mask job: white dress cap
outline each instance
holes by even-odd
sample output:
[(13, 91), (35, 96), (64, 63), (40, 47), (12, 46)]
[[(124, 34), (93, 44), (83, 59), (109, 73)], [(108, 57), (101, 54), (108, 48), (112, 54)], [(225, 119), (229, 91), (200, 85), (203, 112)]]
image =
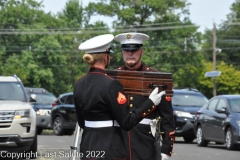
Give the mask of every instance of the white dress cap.
[(141, 33), (136, 33), (132, 32), (134, 33), (125, 33), (119, 34), (115, 36), (114, 40), (121, 43), (122, 44), (143, 44), (143, 42), (149, 39), (149, 36), (145, 34)]
[(103, 34), (105, 35), (100, 35), (92, 38), (80, 44), (79, 49), (80, 50), (86, 51), (84, 52), (86, 53), (106, 53), (104, 52), (108, 53), (110, 50), (110, 44), (112, 41), (114, 37), (112, 34)]

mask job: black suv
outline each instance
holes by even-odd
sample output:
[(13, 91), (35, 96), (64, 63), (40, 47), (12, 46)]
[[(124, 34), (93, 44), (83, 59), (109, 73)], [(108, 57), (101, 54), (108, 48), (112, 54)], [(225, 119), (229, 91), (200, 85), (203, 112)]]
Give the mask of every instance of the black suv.
[(194, 118), (195, 114), (208, 100), (204, 94), (200, 93), (197, 89), (193, 89), (189, 88), (187, 89), (174, 89), (173, 91), (172, 104), (176, 127), (175, 130), (175, 136), (178, 137), (183, 137), (184, 141), (187, 142), (191, 142), (196, 138), (194, 132), (193, 127), (194, 129)]
[(36, 112), (37, 116), (37, 133), (40, 134), (42, 133), (43, 129), (51, 129), (51, 120), (50, 116), (52, 108), (52, 103), (57, 99), (53, 94), (48, 92), (46, 89), (42, 88), (37, 88), (25, 87), (25, 89), (27, 93), (28, 96), (31, 97), (31, 95), (36, 97), (35, 98), (36, 102), (32, 102), (33, 107)]
[(55, 135), (72, 135), (75, 129), (77, 121), (76, 115), (76, 111), (74, 106), (73, 97), (73, 92), (69, 92), (69, 93), (60, 94), (56, 101), (52, 104), (51, 121), (53, 129)]

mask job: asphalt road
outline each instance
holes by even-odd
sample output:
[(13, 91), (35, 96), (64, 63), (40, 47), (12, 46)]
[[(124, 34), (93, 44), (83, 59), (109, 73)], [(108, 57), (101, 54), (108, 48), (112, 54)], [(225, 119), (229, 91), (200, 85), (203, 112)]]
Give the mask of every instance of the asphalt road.
[[(195, 140), (193, 143), (185, 143), (182, 138), (176, 138), (175, 142), (172, 157), (168, 160), (240, 160), (240, 148), (237, 150), (232, 151), (226, 150), (225, 146), (223, 145), (216, 145), (215, 143), (211, 143), (206, 147), (198, 147)], [(43, 133), (42, 135), (38, 135), (38, 153), (37, 151), (38, 156), (37, 160), (72, 160), (71, 157), (73, 157), (73, 152), (71, 152), (70, 148), (73, 144), (74, 136), (56, 136), (51, 133)], [(79, 160), (81, 156), (82, 155), (78, 154), (76, 160)], [(79, 147), (79, 141), (77, 146)], [(0, 157), (1, 160), (3, 158), (1, 157)]]
[[(233, 151), (229, 151), (225, 149), (224, 145), (217, 145), (213, 143), (211, 143), (206, 147), (198, 147), (195, 141), (192, 143), (185, 143), (182, 138), (176, 138), (175, 144), (174, 145), (173, 154), (171, 158), (168, 160), (240, 160), (240, 148), (237, 150)], [(73, 143), (74, 136), (56, 136), (52, 134), (43, 134), (38, 136), (38, 160), (69, 160), (72, 155), (71, 153), (70, 155), (70, 147)], [(78, 157), (75, 159), (80, 159), (81, 154), (80, 156), (78, 153)]]

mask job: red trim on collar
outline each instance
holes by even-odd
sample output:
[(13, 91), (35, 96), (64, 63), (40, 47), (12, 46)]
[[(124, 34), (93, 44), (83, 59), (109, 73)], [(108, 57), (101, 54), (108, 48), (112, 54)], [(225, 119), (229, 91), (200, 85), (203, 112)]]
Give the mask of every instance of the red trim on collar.
[(144, 67), (141, 61), (141, 64), (138, 68), (133, 70), (129, 68), (126, 64), (124, 66), (124, 70), (137, 71), (143, 71), (144, 69)]
[(91, 67), (88, 72), (89, 73), (99, 73), (106, 74), (106, 71), (100, 68), (95, 67)]

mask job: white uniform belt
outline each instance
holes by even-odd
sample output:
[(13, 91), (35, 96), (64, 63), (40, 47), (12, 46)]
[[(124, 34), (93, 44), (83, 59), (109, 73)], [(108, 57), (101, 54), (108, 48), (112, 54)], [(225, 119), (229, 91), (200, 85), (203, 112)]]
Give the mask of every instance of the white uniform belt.
[(86, 127), (95, 128), (110, 127), (114, 126), (119, 127), (120, 127), (120, 126), (116, 120), (112, 120), (102, 121), (86, 121), (85, 119), (85, 125)]
[(141, 124), (150, 125), (150, 124), (152, 121), (152, 119), (150, 119), (144, 118), (143, 120), (139, 122)]

